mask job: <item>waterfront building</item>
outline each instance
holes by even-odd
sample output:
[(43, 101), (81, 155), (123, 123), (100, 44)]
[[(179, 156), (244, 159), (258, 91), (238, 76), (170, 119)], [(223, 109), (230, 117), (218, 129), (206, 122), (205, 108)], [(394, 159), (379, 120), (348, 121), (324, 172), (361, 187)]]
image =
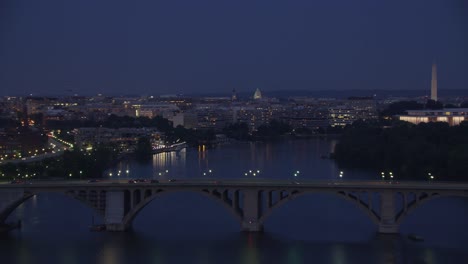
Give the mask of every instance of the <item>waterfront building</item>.
[(151, 128), (119, 128), (115, 129), (111, 128), (95, 127), (90, 128), (79, 128), (72, 130), (75, 137), (75, 145), (82, 149), (92, 149), (92, 147), (98, 144), (106, 144), (111, 143), (116, 145), (119, 149), (119, 151), (129, 151), (133, 149), (137, 142), (139, 138), (144, 137), (149, 137), (152, 141), (160, 139), (162, 135), (157, 129)]
[(431, 110), (406, 110), (407, 114), (398, 116), (399, 120), (409, 122), (415, 124), (433, 122), (447, 122), (451, 126), (459, 125), (462, 121), (468, 121), (468, 108), (445, 108), (447, 109)]

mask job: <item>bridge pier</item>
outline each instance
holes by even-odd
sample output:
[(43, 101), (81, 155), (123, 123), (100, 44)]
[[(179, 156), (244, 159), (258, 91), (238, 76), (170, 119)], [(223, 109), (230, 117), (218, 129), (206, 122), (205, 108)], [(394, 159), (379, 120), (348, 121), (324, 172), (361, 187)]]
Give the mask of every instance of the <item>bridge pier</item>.
[(263, 224), (259, 222), (257, 221), (259, 220), (243, 220), (242, 225), (242, 231), (247, 232), (263, 232)]
[(124, 191), (107, 191), (106, 196), (105, 221), (106, 230), (111, 231), (126, 231), (127, 229), (124, 222), (125, 211), (124, 210)]
[(263, 223), (260, 222), (260, 203), (261, 201), (259, 191), (255, 190), (245, 190), (243, 194), (243, 210), (242, 223), (241, 225), (242, 231), (253, 232), (263, 232)]
[(106, 225), (106, 231), (118, 232), (122, 232), (127, 230), (127, 229), (124, 224), (111, 223), (107, 224), (106, 222), (105, 227)]
[(381, 233), (392, 234), (399, 233), (399, 225), (396, 221), (395, 204), (395, 194), (391, 191), (382, 191), (380, 198), (380, 220), (378, 228), (378, 232)]

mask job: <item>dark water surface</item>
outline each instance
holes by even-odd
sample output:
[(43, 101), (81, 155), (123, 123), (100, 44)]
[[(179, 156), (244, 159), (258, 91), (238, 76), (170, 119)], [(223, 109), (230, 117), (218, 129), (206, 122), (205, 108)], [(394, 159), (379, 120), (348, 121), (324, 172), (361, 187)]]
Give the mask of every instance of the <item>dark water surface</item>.
[[(141, 211), (133, 223), (133, 230), (125, 233), (88, 232), (93, 216), (92, 210), (77, 201), (59, 194), (39, 194), (22, 205), (11, 215), (10, 220), (23, 219), (22, 228), (0, 237), (0, 263), (220, 263), (244, 263), (248, 264), (267, 263), (334, 263), (338, 264), (357, 263), (468, 263), (468, 199), (450, 197), (431, 200), (415, 210), (405, 219), (401, 227), (401, 235), (377, 235), (375, 226), (362, 211), (348, 201), (331, 194), (308, 194), (291, 201), (276, 210), (265, 223), (265, 234), (242, 233), (238, 223), (220, 204), (200, 194), (183, 192), (169, 194), (156, 199)], [(188, 149), (182, 152), (157, 154), (149, 164), (140, 164), (133, 161), (121, 163), (106, 173), (110, 178), (129, 177), (165, 180), (173, 178), (211, 178), (215, 179), (249, 177), (292, 179), (338, 179), (339, 171), (333, 161), (319, 158), (332, 150), (334, 142), (317, 139), (269, 143), (246, 143), (224, 146), (213, 149)], [(345, 179), (378, 179), (378, 172), (344, 171)], [(424, 242), (413, 242), (406, 237), (410, 233), (415, 233), (425, 238)], [(255, 177), (249, 170), (260, 171)], [(95, 222), (103, 221), (95, 216)]]

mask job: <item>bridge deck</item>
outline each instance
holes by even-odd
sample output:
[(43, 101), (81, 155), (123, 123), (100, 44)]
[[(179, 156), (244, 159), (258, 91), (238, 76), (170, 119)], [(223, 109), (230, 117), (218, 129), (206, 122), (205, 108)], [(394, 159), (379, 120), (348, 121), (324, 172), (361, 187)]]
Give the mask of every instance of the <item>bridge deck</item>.
[(22, 188), (26, 189), (63, 188), (75, 188), (79, 187), (90, 188), (96, 187), (103, 188), (114, 188), (119, 189), (123, 188), (148, 187), (180, 188), (189, 187), (246, 188), (267, 188), (322, 189), (347, 189), (351, 188), (364, 189), (380, 189), (403, 190), (407, 189), (430, 190), (468, 190), (468, 183), (462, 182), (434, 182), (412, 181), (349, 181), (337, 180), (333, 181), (321, 180), (283, 180), (261, 179), (251, 179), (253, 180), (239, 179), (225, 179), (221, 180), (213, 179), (178, 179), (172, 182), (164, 181), (157, 183), (144, 182), (130, 183), (126, 180), (104, 180), (96, 182), (80, 181), (32, 181), (25, 183), (16, 184), (4, 183), (0, 183), (0, 189), (9, 189)]

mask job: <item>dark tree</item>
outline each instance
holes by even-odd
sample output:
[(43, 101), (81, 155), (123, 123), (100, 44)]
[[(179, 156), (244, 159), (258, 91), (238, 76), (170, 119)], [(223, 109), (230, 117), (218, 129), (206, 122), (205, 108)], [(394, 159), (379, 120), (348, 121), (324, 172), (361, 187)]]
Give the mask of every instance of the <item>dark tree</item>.
[(468, 101), (465, 101), (460, 104), (460, 108), (468, 108)]
[(135, 150), (135, 154), (137, 159), (141, 161), (144, 161), (150, 159), (152, 154), (152, 148), (151, 143), (149, 138), (145, 137), (141, 137), (140, 139), (139, 137)]
[(381, 116), (391, 116), (405, 114), (405, 111), (410, 110), (420, 110), (424, 108), (424, 105), (420, 104), (415, 101), (399, 101), (401, 102), (396, 102), (388, 105), (386, 109), (385, 109), (381, 112)]
[(223, 133), (225, 133), (227, 137), (232, 138), (239, 140), (246, 140), (250, 139), (249, 128), (247, 123), (243, 122), (239, 122), (237, 123), (231, 124), (227, 126), (223, 129)]
[(439, 101), (435, 101), (431, 99), (429, 99), (428, 101), (427, 99), (426, 106), (425, 104), (426, 108), (426, 109), (437, 110), (443, 109), (443, 104)]
[(444, 108), (457, 108), (459, 107), (453, 104), (446, 104), (445, 103)]
[(467, 172), (468, 148), (468, 122), (464, 121), (458, 126), (451, 127), (445, 122), (412, 124), (407, 122), (395, 122), (391, 128), (382, 128), (371, 125), (358, 124), (347, 127), (335, 149), (334, 156), (340, 166), (349, 167), (371, 168), (376, 170), (393, 171), (401, 179), (416, 179), (427, 180), (427, 174), (431, 173), (441, 180), (468, 180)]

